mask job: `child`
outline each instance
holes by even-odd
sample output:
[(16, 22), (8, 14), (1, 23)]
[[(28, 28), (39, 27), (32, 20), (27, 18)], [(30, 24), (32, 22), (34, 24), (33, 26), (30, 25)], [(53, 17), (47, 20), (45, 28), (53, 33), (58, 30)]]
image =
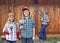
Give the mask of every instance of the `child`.
[(46, 41), (46, 28), (48, 24), (49, 21), (48, 10), (43, 10), (43, 14), (41, 14), (41, 21), (42, 21), (40, 34), (40, 41)]
[(8, 14), (9, 18), (8, 16), (8, 21), (6, 23), (4, 27), (3, 32), (6, 36), (6, 39), (7, 43), (16, 43), (17, 38), (16, 31), (17, 33), (17, 28), (16, 23), (14, 18), (14, 14), (15, 13), (11, 12)]
[(21, 33), (22, 39), (22, 43), (33, 43), (33, 42), (35, 39), (35, 29), (34, 20), (33, 20), (31, 16), (30, 18), (30, 12), (28, 8), (23, 8), (23, 15), (24, 17), (20, 19), (19, 23), (20, 21), (20, 29), (22, 29)]

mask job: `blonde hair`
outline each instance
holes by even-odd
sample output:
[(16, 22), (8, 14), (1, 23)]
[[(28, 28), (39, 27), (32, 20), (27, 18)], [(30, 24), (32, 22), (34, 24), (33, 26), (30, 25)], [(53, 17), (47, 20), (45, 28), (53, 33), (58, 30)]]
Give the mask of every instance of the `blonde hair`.
[(11, 11), (8, 15), (8, 22), (11, 17), (11, 15), (14, 19), (13, 21), (15, 21), (14, 15), (13, 11), (12, 13)]

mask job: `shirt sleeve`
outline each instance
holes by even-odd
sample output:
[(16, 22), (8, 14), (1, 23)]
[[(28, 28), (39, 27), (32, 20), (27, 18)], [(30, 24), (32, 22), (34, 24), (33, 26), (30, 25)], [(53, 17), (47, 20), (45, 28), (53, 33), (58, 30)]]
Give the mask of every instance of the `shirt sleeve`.
[(47, 16), (47, 20), (49, 20), (49, 16)]
[(49, 23), (49, 16), (47, 14), (45, 22), (46, 21), (47, 22), (48, 21)]
[(33, 18), (33, 24), (32, 22), (33, 28), (35, 28), (35, 23)]
[(24, 19), (22, 17), (19, 21), (19, 25), (25, 24), (24, 23)]
[(16, 23), (16, 27), (17, 33), (19, 30), (19, 25), (20, 24)]

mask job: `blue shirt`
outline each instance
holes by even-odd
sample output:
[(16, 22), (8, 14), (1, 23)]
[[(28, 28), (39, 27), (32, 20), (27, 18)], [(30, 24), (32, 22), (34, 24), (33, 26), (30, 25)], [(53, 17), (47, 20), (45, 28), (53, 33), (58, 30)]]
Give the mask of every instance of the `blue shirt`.
[(22, 37), (27, 38), (31, 38), (33, 35), (33, 29), (35, 26), (34, 25), (34, 21), (31, 17), (27, 18), (29, 19), (25, 18), (20, 19), (24, 21), (22, 32), (22, 34), (21, 32)]

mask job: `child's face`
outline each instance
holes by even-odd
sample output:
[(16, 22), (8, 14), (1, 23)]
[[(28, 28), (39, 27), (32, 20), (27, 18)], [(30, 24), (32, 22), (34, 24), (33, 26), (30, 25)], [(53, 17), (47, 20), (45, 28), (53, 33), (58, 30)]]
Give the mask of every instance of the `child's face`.
[(24, 16), (27, 17), (29, 16), (29, 11), (27, 10), (24, 11)]
[(14, 15), (15, 14), (11, 13), (9, 15), (9, 21), (12, 22), (14, 21)]

